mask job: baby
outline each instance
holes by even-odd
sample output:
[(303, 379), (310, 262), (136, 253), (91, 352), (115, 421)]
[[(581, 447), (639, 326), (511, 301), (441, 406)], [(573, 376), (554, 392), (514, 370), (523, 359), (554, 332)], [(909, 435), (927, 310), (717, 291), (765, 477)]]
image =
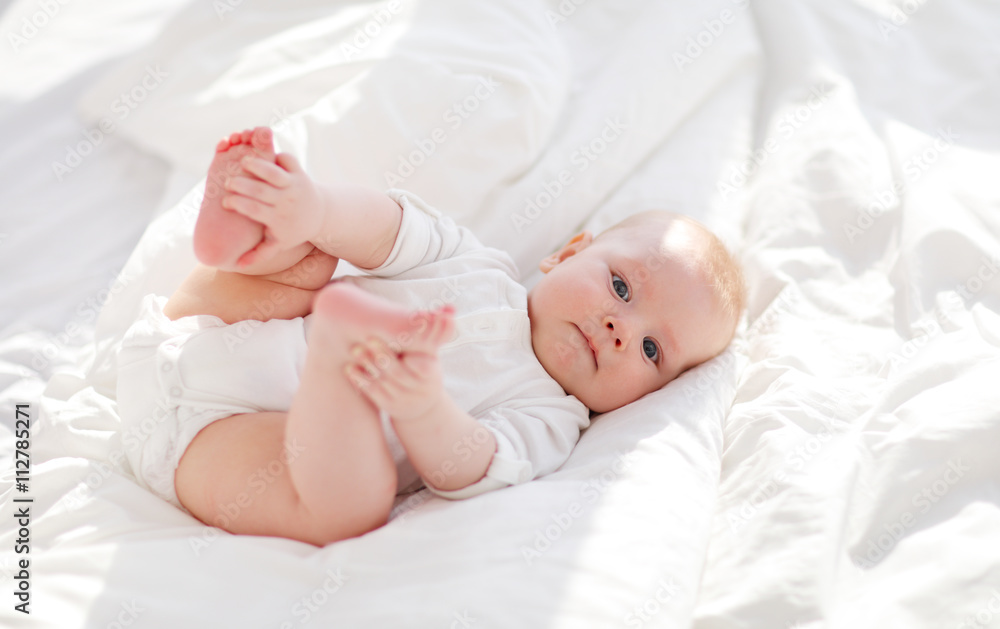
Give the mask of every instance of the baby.
[[(664, 212), (646, 212), (630, 217), (595, 237), (583, 231), (539, 264), (544, 277), (527, 293), (508, 254), (481, 245), (474, 236), (410, 193), (394, 190), (383, 193), (351, 185), (320, 185), (310, 179), (292, 155), (275, 153), (268, 128), (233, 134), (218, 145), (193, 239), (200, 264), (170, 298), (147, 296), (142, 314), (126, 335), (119, 357), (119, 408), (125, 425), (140, 425), (146, 441), (128, 451), (139, 482), (207, 523), (235, 533), (286, 537), (320, 545), (368, 532), (386, 523), (396, 495), (425, 485), (437, 495), (460, 499), (554, 472), (566, 459), (593, 412), (607, 412), (634, 401), (722, 351), (731, 340), (743, 302), (743, 275), (717, 238), (694, 220)], [(367, 273), (330, 282), (340, 258)]]

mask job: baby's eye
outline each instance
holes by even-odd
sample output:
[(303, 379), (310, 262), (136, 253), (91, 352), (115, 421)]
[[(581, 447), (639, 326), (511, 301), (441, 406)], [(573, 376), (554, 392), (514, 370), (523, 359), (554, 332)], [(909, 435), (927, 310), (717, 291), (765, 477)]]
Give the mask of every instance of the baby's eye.
[(656, 363), (659, 359), (659, 351), (655, 342), (647, 336), (643, 341), (642, 345), (644, 354)]
[(620, 298), (627, 302), (630, 298), (630, 293), (628, 285), (617, 275), (612, 275), (612, 281), (613, 289)]

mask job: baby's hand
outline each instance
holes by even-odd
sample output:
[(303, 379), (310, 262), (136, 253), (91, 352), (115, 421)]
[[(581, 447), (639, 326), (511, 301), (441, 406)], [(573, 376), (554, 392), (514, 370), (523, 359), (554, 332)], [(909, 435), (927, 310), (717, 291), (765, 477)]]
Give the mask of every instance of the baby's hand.
[(265, 228), (263, 241), (239, 259), (238, 266), (245, 266), (256, 261), (269, 259), (281, 252), (312, 240), (321, 234), (326, 216), (326, 208), (321, 190), (304, 171), (296, 159), (288, 153), (278, 154), (275, 162), (252, 156), (244, 157), (240, 162), (242, 167), (254, 177), (234, 176), (225, 180), (224, 187), (228, 194), (222, 199), (222, 206), (263, 224)]
[(381, 410), (386, 412), (394, 420), (403, 422), (417, 420), (432, 412), (444, 397), (443, 380), (437, 355), (421, 352), (405, 352), (397, 355), (382, 339), (374, 338), (351, 349), (354, 361), (345, 368), (348, 378), (358, 391)]

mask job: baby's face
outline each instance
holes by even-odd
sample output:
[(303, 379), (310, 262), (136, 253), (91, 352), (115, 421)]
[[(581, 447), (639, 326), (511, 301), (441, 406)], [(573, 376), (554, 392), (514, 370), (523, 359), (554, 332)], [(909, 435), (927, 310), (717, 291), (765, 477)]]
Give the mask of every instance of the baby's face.
[(665, 385), (686, 369), (713, 357), (729, 343), (733, 322), (721, 309), (700, 267), (691, 263), (690, 247), (697, 246), (698, 232), (687, 224), (674, 221), (668, 229), (620, 230), (592, 241), (589, 233), (580, 234), (564, 248), (540, 264), (545, 274), (529, 295), (529, 312), (533, 350), (543, 367), (561, 386), (595, 412), (605, 412), (623, 406)]

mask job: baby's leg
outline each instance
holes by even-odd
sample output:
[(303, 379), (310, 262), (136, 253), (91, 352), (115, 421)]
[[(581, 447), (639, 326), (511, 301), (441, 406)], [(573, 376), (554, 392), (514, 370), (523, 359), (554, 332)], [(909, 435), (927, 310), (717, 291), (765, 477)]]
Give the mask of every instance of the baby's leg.
[(216, 316), (230, 324), (245, 320), (293, 319), (310, 313), (315, 292), (330, 282), (339, 260), (314, 247), (311, 252), (287, 269), (270, 275), (248, 275), (230, 272), (199, 265), (170, 297), (164, 309), (164, 314), (171, 319), (203, 314)]
[(317, 298), (300, 387), (287, 413), (263, 413), (235, 416), (214, 423), (200, 432), (188, 447), (176, 472), (175, 483), (180, 502), (202, 521), (236, 533), (288, 537), (319, 545), (362, 534), (386, 523), (396, 492), (396, 467), (386, 444), (377, 410), (352, 387), (345, 374), (353, 346), (374, 334), (414, 351), (436, 351), (439, 340), (433, 337), (435, 318), (448, 316), (441, 313), (423, 313), (415, 317), (411, 312), (368, 295), (347, 283), (337, 283), (321, 291)]

